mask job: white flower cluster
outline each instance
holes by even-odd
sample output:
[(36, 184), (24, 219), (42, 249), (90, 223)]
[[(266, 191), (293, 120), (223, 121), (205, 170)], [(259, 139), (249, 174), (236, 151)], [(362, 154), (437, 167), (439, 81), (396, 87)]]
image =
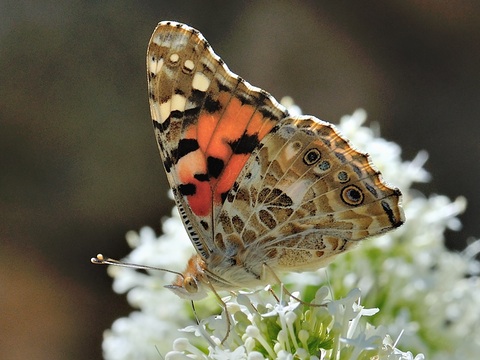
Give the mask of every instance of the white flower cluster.
[[(287, 304), (283, 305), (272, 300), (267, 291), (238, 295), (233, 303), (228, 304), (231, 309), (237, 308), (234, 316), (236, 323), (234, 333), (221, 344), (220, 339), (211, 335), (205, 331), (203, 335), (209, 344), (208, 354), (203, 353), (186, 339), (177, 339), (173, 345), (173, 350), (166, 355), (166, 360), (207, 359), (232, 359), (236, 360), (247, 359), (252, 360), (275, 359), (289, 360), (298, 359), (308, 359), (312, 360), (345, 358), (356, 359), (424, 360), (422, 354), (415, 357), (410, 353), (397, 350), (383, 327), (376, 328), (361, 321), (362, 316), (373, 316), (379, 309), (366, 309), (359, 305), (360, 290), (353, 289), (345, 298), (336, 301), (328, 300), (329, 291), (327, 287), (320, 287), (313, 301), (324, 306), (303, 305), (294, 298)], [(225, 331), (224, 322), (211, 318), (203, 321), (203, 326), (219, 324)], [(189, 327), (191, 331), (203, 328)]]
[[(338, 257), (329, 267), (312, 273), (286, 274), (282, 279), (287, 288), (300, 291), (301, 298), (313, 304), (322, 303), (326, 306), (307, 306), (292, 298), (287, 305), (277, 301), (270, 291), (262, 290), (229, 298), (226, 302), (234, 326), (228, 338), (221, 344), (226, 328), (225, 312), (220, 316), (209, 316), (221, 311), (214, 296), (196, 303), (200, 324), (196, 326), (190, 303), (178, 298), (163, 286), (171, 282), (172, 274), (159, 271), (143, 273), (127, 268), (109, 267), (109, 273), (114, 279), (114, 291), (127, 294), (128, 301), (137, 310), (128, 317), (119, 319), (104, 334), (103, 351), (106, 359), (115, 360), (138, 359), (160, 359), (164, 353), (167, 359), (408, 359), (422, 360), (424, 356), (400, 351), (400, 348), (424, 354), (430, 359), (474, 359), (480, 352), (480, 264), (474, 259), (480, 253), (480, 241), (473, 242), (463, 253), (450, 252), (444, 247), (444, 229), (457, 229), (460, 225), (456, 216), (465, 209), (465, 200), (460, 198), (452, 202), (444, 196), (436, 195), (427, 198), (410, 188), (413, 183), (428, 180), (429, 175), (422, 167), (427, 155), (421, 152), (412, 162), (401, 162), (400, 147), (381, 138), (370, 128), (362, 126), (366, 118), (365, 111), (359, 110), (342, 119), (338, 129), (361, 150), (368, 152), (386, 178), (394, 181), (404, 195), (403, 201), (407, 222), (401, 228), (366, 242), (351, 252)], [(158, 238), (150, 228), (143, 228), (139, 234), (131, 232), (126, 235), (133, 250), (124, 261), (182, 271), (193, 249), (176, 210), (163, 223), (163, 235)]]

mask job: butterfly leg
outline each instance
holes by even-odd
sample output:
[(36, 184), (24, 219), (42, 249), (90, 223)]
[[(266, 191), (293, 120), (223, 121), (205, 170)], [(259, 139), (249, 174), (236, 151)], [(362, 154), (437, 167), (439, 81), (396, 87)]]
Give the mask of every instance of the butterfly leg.
[(216, 297), (219, 301), (224, 310), (225, 315), (227, 323), (227, 330), (224, 338), (222, 339), (221, 344), (222, 344), (222, 346), (229, 336), (230, 332), (230, 327), (231, 329), (232, 324), (226, 303), (225, 303), (215, 289), (211, 284), (212, 283), (208, 282), (208, 285)]
[(276, 295), (275, 291), (272, 289), (270, 285), (269, 286), (268, 291), (269, 291), (271, 295), (275, 298), (275, 300), (279, 303), (281, 302), (280, 298)]
[[(263, 266), (265, 271), (267, 270), (271, 275), (275, 282), (280, 285), (281, 289), (281, 292), (288, 297), (290, 297), (296, 300), (302, 304), (303, 305), (313, 307), (323, 307), (327, 305), (323, 304), (319, 304), (309, 303), (302, 300), (295, 296), (286, 288), (284, 284), (279, 278), (273, 270), (268, 264), (264, 263)], [(275, 298), (276, 298), (278, 302), (280, 302), (279, 298), (276, 295), (273, 290), (270, 287), (270, 291)]]
[(192, 299), (191, 303), (193, 314), (194, 314), (197, 325), (201, 324), (200, 323), (196, 310), (195, 305), (193, 300)]

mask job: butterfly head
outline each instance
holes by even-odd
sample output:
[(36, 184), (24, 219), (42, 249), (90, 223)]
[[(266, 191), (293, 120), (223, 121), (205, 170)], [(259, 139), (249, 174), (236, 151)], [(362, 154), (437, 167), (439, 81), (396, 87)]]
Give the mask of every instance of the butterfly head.
[(203, 261), (197, 255), (193, 255), (188, 262), (187, 267), (183, 274), (178, 276), (176, 280), (173, 284), (164, 286), (172, 291), (178, 296), (184, 299), (193, 300), (199, 300), (207, 296), (207, 289), (202, 280), (205, 276), (203, 269), (204, 265)]

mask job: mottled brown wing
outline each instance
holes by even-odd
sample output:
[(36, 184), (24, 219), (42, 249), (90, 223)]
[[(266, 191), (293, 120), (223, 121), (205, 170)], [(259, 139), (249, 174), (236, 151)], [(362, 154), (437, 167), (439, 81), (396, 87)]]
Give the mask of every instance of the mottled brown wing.
[(264, 137), (259, 148), (255, 150), (243, 169), (228, 196), (217, 219), (215, 245), (226, 254), (236, 254), (235, 262), (260, 275), (263, 262), (278, 271), (290, 270), (299, 271), (312, 270), (326, 265), (333, 257), (347, 249), (359, 240), (394, 229), (404, 223), (404, 216), (400, 204), (401, 193), (398, 189), (387, 186), (382, 180), (379, 172), (372, 166), (367, 155), (357, 151), (342, 137), (332, 125), (312, 117), (284, 118), (276, 130)]

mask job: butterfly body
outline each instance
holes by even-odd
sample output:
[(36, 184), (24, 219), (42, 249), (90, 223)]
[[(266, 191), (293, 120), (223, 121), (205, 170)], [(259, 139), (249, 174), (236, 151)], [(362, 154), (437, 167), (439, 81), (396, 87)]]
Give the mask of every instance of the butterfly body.
[(394, 229), (403, 223), (404, 217), (399, 203), (401, 195), (399, 190), (386, 185), (371, 164), (367, 155), (357, 151), (338, 132), (333, 125), (311, 116), (289, 116), (288, 111), (265, 91), (252, 86), (229, 70), (198, 31), (186, 25), (173, 22), (161, 22), (154, 31), (147, 52), (147, 69), (151, 112), (158, 145), (179, 212), (197, 253), (190, 260), (184, 274), (170, 288), (181, 296), (194, 299), (201, 298), (210, 290), (232, 290), (255, 287), (269, 283), (272, 272), (314, 270), (326, 265), (337, 255), (353, 247), (359, 240)]

